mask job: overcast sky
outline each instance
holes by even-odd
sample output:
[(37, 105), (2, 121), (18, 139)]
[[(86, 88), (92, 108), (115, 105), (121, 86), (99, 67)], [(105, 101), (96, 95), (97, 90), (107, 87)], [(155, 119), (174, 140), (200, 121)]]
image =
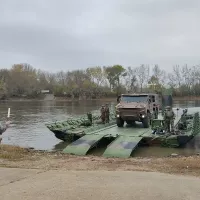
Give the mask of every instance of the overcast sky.
[(199, 23), (200, 15), (200, 0), (0, 0), (0, 68), (8, 68), (15, 63), (28, 63), (37, 68), (50, 71), (67, 70), (97, 66), (120, 64), (125, 66), (136, 66), (142, 64), (158, 64), (162, 67), (168, 70), (175, 64), (187, 64), (191, 65), (200, 64), (200, 27)]

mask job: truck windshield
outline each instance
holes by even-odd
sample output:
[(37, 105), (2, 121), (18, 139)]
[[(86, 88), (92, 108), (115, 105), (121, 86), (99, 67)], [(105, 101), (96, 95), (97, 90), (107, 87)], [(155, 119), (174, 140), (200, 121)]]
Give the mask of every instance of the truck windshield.
[(147, 96), (122, 96), (121, 98), (121, 102), (147, 102)]

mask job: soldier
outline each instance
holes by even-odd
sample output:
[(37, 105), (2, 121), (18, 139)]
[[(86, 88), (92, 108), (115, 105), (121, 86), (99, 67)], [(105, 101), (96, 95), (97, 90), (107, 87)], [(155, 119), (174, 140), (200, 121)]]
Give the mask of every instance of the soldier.
[(103, 105), (102, 104), (101, 111), (101, 118), (103, 125), (105, 122), (106, 114), (105, 110), (105, 106)]
[(2, 134), (0, 132), (0, 144), (2, 140)]
[(108, 104), (106, 104), (105, 109), (105, 123), (109, 123), (109, 117), (110, 113)]
[(0, 123), (0, 144), (2, 140), (2, 135), (7, 129), (9, 127), (10, 121), (8, 121), (4, 124)]
[(90, 125), (92, 125), (92, 120), (93, 122), (92, 117), (92, 113), (90, 112), (87, 113), (88, 123)]
[(174, 124), (175, 114), (170, 106), (167, 106), (165, 109), (164, 114), (165, 128), (166, 131), (170, 132), (170, 125), (171, 127), (171, 132), (175, 131), (174, 130)]

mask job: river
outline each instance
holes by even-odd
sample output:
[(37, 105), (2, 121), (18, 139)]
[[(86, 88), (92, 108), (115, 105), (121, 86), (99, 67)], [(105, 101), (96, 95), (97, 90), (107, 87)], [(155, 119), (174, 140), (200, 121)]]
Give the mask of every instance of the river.
[[(5, 144), (18, 145), (22, 147), (32, 147), (36, 149), (45, 150), (49, 150), (62, 149), (65, 145), (64, 143), (56, 138), (53, 133), (46, 128), (45, 123), (52, 122), (58, 120), (64, 120), (70, 116), (85, 114), (86, 112), (94, 110), (99, 109), (102, 103), (101, 101), (96, 101), (92, 100), (90, 101), (73, 102), (55, 101), (16, 101), (0, 103), (0, 108), (1, 116), (0, 121), (3, 121), (6, 117), (8, 108), (11, 108), (11, 120), (12, 122), (10, 128), (3, 134), (3, 138), (2, 143)], [(155, 147), (148, 148), (140, 148), (135, 152), (136, 156), (153, 156), (168, 155), (172, 153), (185, 154), (189, 155), (195, 153), (200, 150), (196, 148), (175, 149)], [(174, 107), (185, 108), (189, 108), (189, 110), (200, 110), (200, 101), (174, 101)], [(101, 150), (97, 151), (99, 152), (94, 151), (93, 154), (101, 154)]]

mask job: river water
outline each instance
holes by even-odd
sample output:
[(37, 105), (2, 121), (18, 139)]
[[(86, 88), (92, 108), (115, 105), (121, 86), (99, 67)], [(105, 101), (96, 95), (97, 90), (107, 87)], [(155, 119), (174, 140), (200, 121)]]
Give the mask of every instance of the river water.
[[(68, 116), (80, 115), (84, 114), (89, 111), (95, 110), (100, 108), (101, 104), (107, 102), (96, 101), (92, 100), (90, 101), (74, 102), (52, 101), (38, 101), (30, 102), (26, 101), (8, 102), (0, 103), (0, 112), (1, 114), (0, 121), (3, 121), (6, 117), (8, 108), (11, 108), (11, 120), (12, 122), (10, 128), (3, 134), (3, 138), (2, 143), (5, 144), (18, 145), (24, 147), (32, 147), (36, 149), (45, 150), (52, 150), (65, 148), (66, 144), (56, 138), (53, 133), (46, 128), (45, 123), (52, 122), (58, 120), (65, 120)], [(185, 154), (189, 155), (196, 153), (200, 151), (197, 147), (193, 148), (177, 149), (154, 147), (147, 148), (140, 148), (134, 152), (135, 156), (157, 156), (168, 155), (172, 153)], [(200, 101), (176, 101), (174, 103), (174, 107), (184, 108), (188, 108), (192, 111), (200, 111)], [(102, 154), (101, 150), (92, 152), (95, 154)], [(109, 103), (115, 103), (114, 101)], [(103, 152), (106, 149), (102, 149)]]

